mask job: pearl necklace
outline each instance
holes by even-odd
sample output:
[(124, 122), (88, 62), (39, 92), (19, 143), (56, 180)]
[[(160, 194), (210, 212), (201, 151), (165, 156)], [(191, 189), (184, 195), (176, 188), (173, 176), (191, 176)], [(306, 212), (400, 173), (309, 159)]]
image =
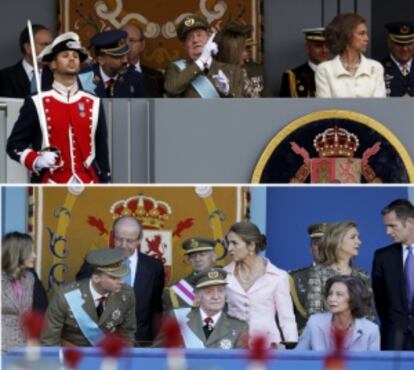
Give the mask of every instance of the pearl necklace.
[(361, 62), (360, 60), (354, 65), (352, 65), (347, 62), (345, 62), (341, 57), (340, 60), (345, 70), (346, 70), (352, 74), (356, 74), (355, 73), (359, 67)]

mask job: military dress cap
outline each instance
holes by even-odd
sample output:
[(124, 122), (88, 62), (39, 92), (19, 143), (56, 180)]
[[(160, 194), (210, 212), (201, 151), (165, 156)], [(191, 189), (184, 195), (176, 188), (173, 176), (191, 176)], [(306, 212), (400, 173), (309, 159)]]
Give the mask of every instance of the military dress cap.
[(326, 231), (326, 229), (328, 225), (327, 223), (320, 223), (318, 224), (312, 224), (308, 226), (308, 233), (311, 238), (322, 238), (324, 235)]
[(129, 52), (129, 48), (126, 42), (127, 34), (124, 30), (109, 30), (108, 31), (100, 32), (96, 34), (91, 38), (90, 42), (92, 46), (94, 46), (96, 51), (105, 54), (116, 57), (125, 55)]
[(393, 41), (400, 44), (408, 44), (414, 42), (414, 22), (392, 22), (385, 25), (385, 26), (389, 33), (389, 38)]
[(192, 253), (206, 251), (213, 251), (216, 244), (216, 241), (211, 239), (199, 237), (196, 237), (185, 240), (182, 244), (182, 246), (185, 251), (186, 256), (187, 255)]
[(326, 42), (325, 31), (326, 30), (322, 27), (318, 27), (314, 28), (310, 28), (304, 29), (301, 31), (304, 33), (306, 41), (319, 42)]
[(187, 34), (190, 31), (194, 29), (203, 29), (207, 31), (209, 27), (208, 22), (204, 18), (193, 15), (188, 15), (190, 16), (187, 16), (180, 22), (176, 28), (177, 36), (180, 41), (184, 42)]
[(196, 276), (195, 283), (195, 288), (198, 289), (213, 286), (221, 285), (225, 285), (227, 284), (226, 279), (227, 273), (224, 269), (214, 267), (204, 272), (200, 273)]
[(86, 255), (85, 259), (91, 266), (97, 270), (107, 274), (114, 277), (122, 277), (126, 276), (129, 272), (129, 268), (123, 264), (126, 257), (125, 252), (122, 248), (104, 248), (96, 250), (90, 252)]
[(68, 32), (62, 34), (55, 38), (51, 44), (49, 45), (39, 54), (38, 59), (44, 62), (48, 62), (52, 61), (57, 54), (61, 52), (70, 50), (77, 51), (79, 55), (80, 61), (83, 62), (90, 57), (85, 48), (81, 46), (79, 35), (74, 32)]
[(239, 24), (235, 22), (229, 22), (223, 26), (223, 32), (228, 32), (244, 36), (247, 38), (251, 35), (253, 29), (253, 25), (247, 25)]

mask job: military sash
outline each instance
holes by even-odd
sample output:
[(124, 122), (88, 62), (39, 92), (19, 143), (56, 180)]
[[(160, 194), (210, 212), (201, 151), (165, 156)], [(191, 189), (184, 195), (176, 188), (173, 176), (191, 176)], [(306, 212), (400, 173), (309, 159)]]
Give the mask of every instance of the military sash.
[(104, 334), (96, 323), (97, 322), (93, 321), (86, 311), (82, 307), (85, 301), (82, 297), (81, 292), (78, 288), (74, 290), (64, 294), (66, 300), (73, 313), (76, 320), (81, 330), (84, 335), (93, 346), (97, 346), (99, 342), (104, 336)]
[(206, 348), (201, 340), (195, 334), (188, 325), (187, 321), (188, 321), (187, 315), (191, 310), (191, 308), (182, 308), (173, 310), (178, 322), (180, 323), (181, 334), (183, 338), (184, 342), (186, 348), (192, 348), (197, 349)]
[[(213, 98), (221, 98), (211, 81), (204, 75), (198, 75), (191, 83), (193, 87), (198, 93), (202, 98), (212, 99)], [(186, 67), (186, 61), (181, 59), (173, 62), (182, 72)]]
[(82, 85), (82, 89), (89, 92), (93, 94), (95, 94), (96, 85), (95, 84), (93, 81), (94, 81), (94, 72), (92, 71), (84, 73), (81, 74), (78, 74), (78, 77)]
[(192, 305), (195, 298), (194, 289), (186, 280), (182, 279), (181, 280), (170, 288), (186, 303), (191, 306)]

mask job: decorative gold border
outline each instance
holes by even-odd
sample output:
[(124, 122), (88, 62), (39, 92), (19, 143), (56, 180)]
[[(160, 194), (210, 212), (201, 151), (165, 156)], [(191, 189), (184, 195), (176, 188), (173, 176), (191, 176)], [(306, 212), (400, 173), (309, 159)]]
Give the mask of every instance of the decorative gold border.
[(350, 119), (372, 128), (388, 140), (399, 154), (405, 166), (409, 177), (410, 183), (414, 183), (414, 166), (410, 156), (405, 148), (393, 132), (377, 121), (363, 114), (351, 111), (341, 110), (327, 110), (325, 111), (313, 112), (291, 122), (272, 138), (261, 155), (257, 163), (252, 176), (251, 182), (255, 184), (260, 183), (260, 179), (262, 175), (264, 168), (273, 152), (286, 137), (299, 128), (317, 120), (328, 119)]

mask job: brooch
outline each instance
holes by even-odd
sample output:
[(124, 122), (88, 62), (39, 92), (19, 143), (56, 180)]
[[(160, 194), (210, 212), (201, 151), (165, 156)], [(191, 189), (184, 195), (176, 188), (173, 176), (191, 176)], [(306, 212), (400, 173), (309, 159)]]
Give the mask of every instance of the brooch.
[(219, 344), (220, 346), (220, 348), (225, 349), (231, 349), (232, 347), (232, 343), (230, 339), (226, 338), (224, 339), (222, 339)]

